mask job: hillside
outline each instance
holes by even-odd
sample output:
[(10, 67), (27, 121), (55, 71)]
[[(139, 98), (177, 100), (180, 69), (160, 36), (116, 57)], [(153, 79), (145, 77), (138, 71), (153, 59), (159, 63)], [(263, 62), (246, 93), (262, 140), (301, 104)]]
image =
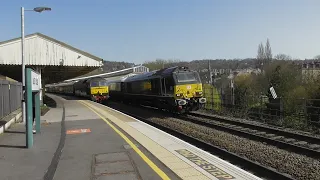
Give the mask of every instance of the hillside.
[[(186, 66), (193, 70), (204, 73), (208, 71), (209, 60), (194, 60), (189, 62), (183, 61), (163, 60), (159, 59), (154, 61), (146, 62), (143, 65), (147, 67), (151, 70), (161, 69), (162, 67), (181, 66)], [(229, 59), (231, 60), (222, 59), (210, 60), (210, 66), (213, 72), (215, 71), (224, 69), (226, 72), (230, 72), (230, 70), (243, 69), (256, 69), (256, 59), (250, 58), (246, 59)], [(129, 62), (106, 61), (104, 61), (102, 67), (95, 70), (80, 77), (84, 77), (86, 76), (109, 72), (115, 71), (132, 67), (136, 64)], [(292, 62), (296, 64), (301, 64), (307, 61), (312, 61), (310, 60), (303, 61), (301, 60), (293, 60)]]

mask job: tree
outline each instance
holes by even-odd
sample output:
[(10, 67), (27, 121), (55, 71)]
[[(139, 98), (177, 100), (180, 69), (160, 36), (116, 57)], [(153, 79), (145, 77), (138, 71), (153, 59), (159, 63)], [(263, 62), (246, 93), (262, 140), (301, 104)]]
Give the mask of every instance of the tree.
[(284, 54), (280, 54), (282, 53), (278, 54), (274, 57), (276, 60), (292, 60), (292, 57), (288, 55)]
[(144, 63), (143, 65), (149, 68), (150, 71), (159, 69), (163, 68), (166, 63), (166, 60), (162, 59), (157, 59), (154, 61), (149, 61)]
[[(275, 61), (273, 62), (268, 64), (265, 68), (265, 72), (264, 77), (265, 75), (265, 81), (266, 81), (274, 87), (279, 97), (291, 98), (293, 98), (289, 96), (290, 92), (302, 83), (302, 74), (299, 65), (292, 64), (291, 62), (285, 61)], [(264, 84), (266, 89), (267, 84)], [(293, 97), (296, 98), (298, 97)]]
[(263, 45), (264, 44), (260, 43), (258, 48), (258, 52), (257, 57), (256, 67), (261, 69), (262, 66), (265, 58), (265, 54)]
[(164, 68), (166, 68), (174, 66), (184, 66), (188, 64), (188, 63), (180, 61), (179, 59), (167, 59), (169, 60), (161, 59), (157, 59), (154, 61), (148, 61), (142, 64), (147, 67), (148, 67), (150, 71), (157, 70)]
[(266, 62), (270, 62), (272, 59), (272, 54), (271, 47), (269, 41), (269, 40), (268, 38), (266, 43), (265, 50), (265, 58)]
[(320, 55), (318, 55), (313, 58), (319, 60), (320, 60)]

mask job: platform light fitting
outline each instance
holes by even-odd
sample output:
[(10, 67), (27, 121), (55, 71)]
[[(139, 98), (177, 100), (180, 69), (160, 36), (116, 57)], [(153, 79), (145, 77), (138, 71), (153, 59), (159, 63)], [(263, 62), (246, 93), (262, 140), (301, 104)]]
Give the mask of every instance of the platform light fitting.
[(37, 7), (33, 9), (35, 12), (39, 12), (40, 13), (44, 11), (51, 11), (51, 8), (49, 7)]

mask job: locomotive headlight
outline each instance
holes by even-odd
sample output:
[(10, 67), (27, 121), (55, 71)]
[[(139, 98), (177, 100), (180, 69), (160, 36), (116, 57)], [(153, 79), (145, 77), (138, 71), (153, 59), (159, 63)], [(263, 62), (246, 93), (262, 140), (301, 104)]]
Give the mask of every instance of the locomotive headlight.
[(206, 98), (200, 98), (199, 101), (199, 103), (203, 103), (202, 104), (206, 103)]
[(183, 97), (183, 93), (179, 93), (175, 95), (178, 97)]
[(177, 101), (178, 105), (182, 106), (187, 104), (187, 101), (182, 99), (178, 99)]

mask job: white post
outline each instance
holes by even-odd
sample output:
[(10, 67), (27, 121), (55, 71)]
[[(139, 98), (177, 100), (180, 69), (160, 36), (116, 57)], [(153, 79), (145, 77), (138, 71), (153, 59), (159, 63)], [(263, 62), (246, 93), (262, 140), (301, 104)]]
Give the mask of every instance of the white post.
[(25, 55), (24, 48), (24, 39), (25, 41), (24, 32), (24, 7), (21, 7), (21, 43), (22, 59), (22, 100), (22, 117), (23, 123), (26, 123), (26, 113), (25, 100), (26, 102), (25, 93), (25, 70), (24, 53)]
[(40, 106), (43, 105), (43, 96), (42, 89), (43, 91), (42, 84), (42, 68), (41, 67), (37, 67), (37, 72), (39, 73), (39, 77), (40, 91), (40, 96), (39, 94), (40, 98)]

